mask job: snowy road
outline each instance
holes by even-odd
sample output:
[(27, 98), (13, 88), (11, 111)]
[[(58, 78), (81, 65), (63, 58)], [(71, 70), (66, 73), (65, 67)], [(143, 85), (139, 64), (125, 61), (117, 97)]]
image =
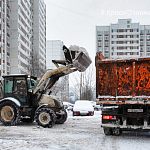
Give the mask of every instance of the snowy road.
[(53, 128), (47, 129), (35, 126), (36, 125), (22, 125), (15, 127), (8, 127), (0, 126), (0, 150), (56, 150), (148, 150), (150, 146), (150, 133), (127, 132), (118, 137), (114, 136), (105, 136), (101, 127), (100, 126), (100, 112), (96, 112), (94, 117), (71, 117), (71, 113), (66, 123), (62, 125), (55, 125)]

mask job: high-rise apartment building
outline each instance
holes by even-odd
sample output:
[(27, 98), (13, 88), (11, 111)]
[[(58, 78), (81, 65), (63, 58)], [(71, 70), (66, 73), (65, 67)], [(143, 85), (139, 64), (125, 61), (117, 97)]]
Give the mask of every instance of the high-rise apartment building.
[(141, 25), (140, 28), (140, 55), (143, 56), (150, 56), (150, 25)]
[(24, 74), (31, 74), (31, 66), (32, 42), (32, 17), (33, 19), (32, 12), (32, 5), (30, 1), (24, 0), (11, 0), (10, 3), (10, 7), (11, 11), (10, 16), (10, 56), (11, 65), (10, 63), (10, 71), (13, 75), (15, 73)]
[(53, 69), (57, 67), (52, 63), (52, 60), (63, 60), (65, 59), (63, 51), (63, 45), (64, 45), (62, 41), (58, 40), (48, 40), (46, 46), (46, 68), (49, 69)]
[(13, 73), (26, 74), (31, 74), (36, 76), (40, 76), (45, 72), (46, 66), (46, 7), (44, 1), (45, 0), (35, 0), (31, 1), (25, 0), (7, 0), (10, 4), (10, 12), (11, 10), (10, 17), (10, 73), (15, 74)]
[(3, 75), (9, 74), (10, 70), (10, 5), (9, 1), (5, 0), (1, 0), (0, 3), (0, 78)]
[(106, 58), (109, 58), (110, 56), (110, 27), (108, 26), (97, 26), (96, 29), (96, 49), (97, 51), (101, 51)]
[(117, 24), (112, 24), (109, 26), (97, 26), (96, 29), (96, 51), (101, 51), (106, 58), (116, 58), (135, 57), (146, 56), (150, 56), (150, 25), (141, 25), (138, 23), (132, 23), (132, 20), (130, 19), (119, 19)]
[[(63, 45), (64, 45), (62, 41), (58, 40), (48, 40), (46, 46), (47, 44), (46, 49), (46, 63), (47, 69), (55, 69), (56, 67), (52, 62), (52, 60), (65, 60), (65, 57), (63, 51)], [(69, 99), (69, 75), (65, 76), (61, 78), (60, 78), (58, 82), (54, 88), (53, 93), (58, 96), (61, 97), (61, 100), (66, 101), (70, 100)]]
[(33, 68), (33, 75), (37, 76), (41, 76), (44, 72), (45, 74), (46, 66), (46, 6), (44, 2), (44, 0), (33, 0), (33, 62), (32, 60)]

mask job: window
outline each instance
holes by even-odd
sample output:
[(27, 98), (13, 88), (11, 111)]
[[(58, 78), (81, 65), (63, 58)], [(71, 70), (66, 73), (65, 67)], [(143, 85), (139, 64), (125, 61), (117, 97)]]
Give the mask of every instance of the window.
[(117, 38), (124, 38), (124, 36), (122, 35), (117, 35)]
[(6, 80), (5, 81), (5, 93), (12, 93), (13, 87), (13, 79), (11, 78)]
[(124, 29), (118, 29), (117, 32), (124, 32)]
[(130, 32), (133, 32), (133, 29), (130, 29)]
[(150, 30), (146, 30), (146, 33), (149, 34), (150, 34)]
[(130, 21), (128, 19), (127, 24), (130, 24)]

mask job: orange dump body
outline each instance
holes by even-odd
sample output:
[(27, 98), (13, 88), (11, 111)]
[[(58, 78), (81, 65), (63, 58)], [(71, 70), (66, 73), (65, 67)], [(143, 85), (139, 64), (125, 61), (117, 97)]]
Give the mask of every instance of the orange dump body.
[(127, 100), (132, 100), (130, 101), (136, 100), (140, 100), (149, 101), (150, 103), (150, 57), (144, 58), (132, 59), (116, 60), (104, 59), (101, 55), (101, 53), (97, 53), (96, 58), (96, 95), (99, 102), (100, 103), (108, 103), (111, 101), (120, 102), (124, 102)]

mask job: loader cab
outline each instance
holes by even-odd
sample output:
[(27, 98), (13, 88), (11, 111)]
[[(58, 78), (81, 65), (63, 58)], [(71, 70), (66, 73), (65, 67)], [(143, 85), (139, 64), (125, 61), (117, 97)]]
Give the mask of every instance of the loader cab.
[(3, 90), (4, 90), (3, 92), (4, 98), (9, 97), (13, 97), (17, 99), (21, 104), (23, 106), (28, 106), (32, 105), (31, 99), (32, 91), (34, 87), (36, 82), (35, 81), (32, 77), (30, 77), (27, 75), (9, 75), (7, 76), (3, 76), (4, 80), (4, 86)]

